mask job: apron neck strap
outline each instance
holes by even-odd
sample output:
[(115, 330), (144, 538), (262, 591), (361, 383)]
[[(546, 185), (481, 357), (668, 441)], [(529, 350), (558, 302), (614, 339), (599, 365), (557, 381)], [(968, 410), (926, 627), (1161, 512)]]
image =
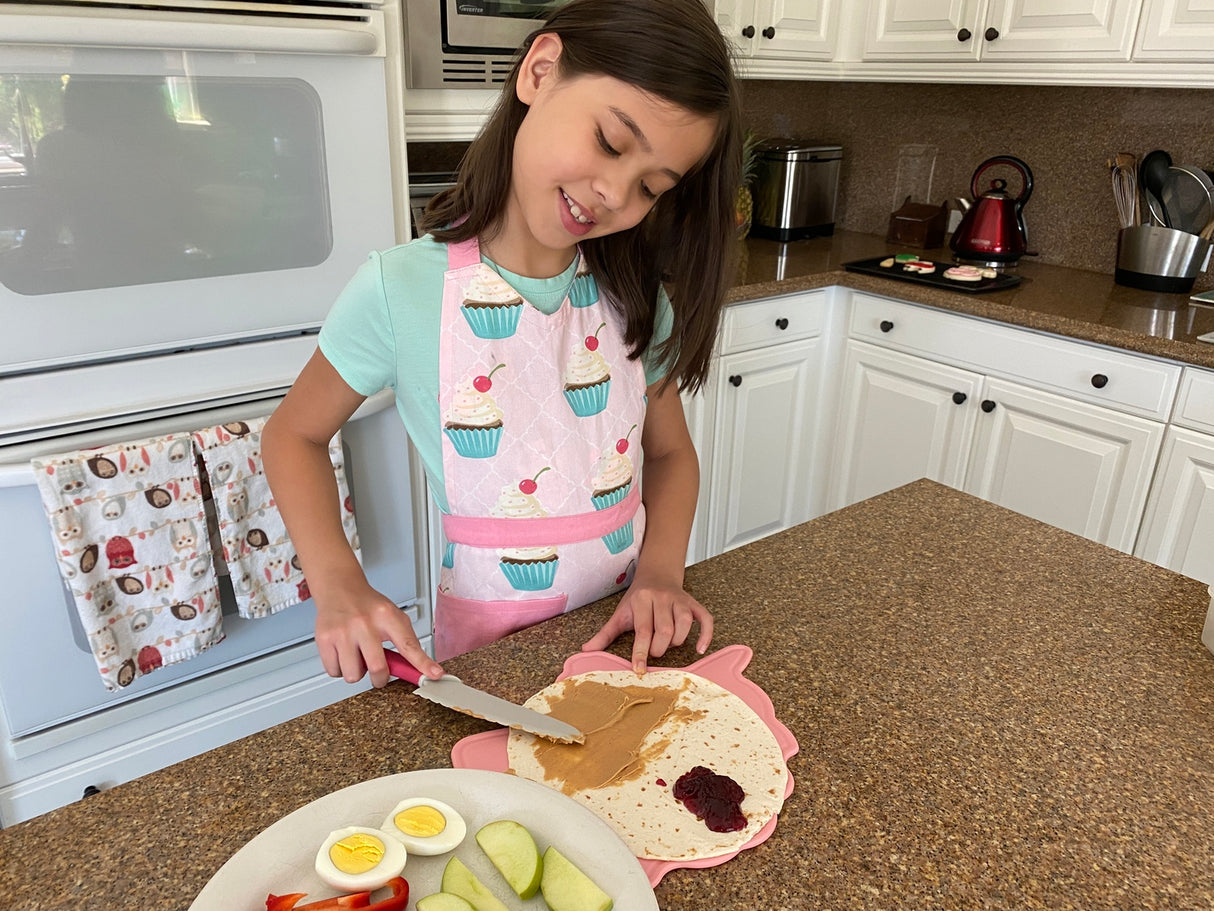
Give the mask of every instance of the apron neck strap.
[(458, 243), (448, 245), (448, 269), (453, 270), (477, 264), (481, 261), (478, 238), (473, 237)]

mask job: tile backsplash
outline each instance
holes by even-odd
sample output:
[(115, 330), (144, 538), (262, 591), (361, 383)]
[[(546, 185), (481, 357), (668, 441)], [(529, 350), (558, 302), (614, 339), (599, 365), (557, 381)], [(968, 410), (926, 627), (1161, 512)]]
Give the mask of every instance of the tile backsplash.
[[(1024, 211), (1030, 246), (1043, 262), (1112, 274), (1114, 267), (1118, 222), (1107, 163), (1119, 150), (1142, 155), (1154, 148), (1167, 149), (1176, 164), (1190, 164), (1214, 171), (1214, 90), (1094, 87), (913, 84), (744, 80), (744, 107), (749, 125), (761, 135), (836, 142), (844, 147), (837, 224), (844, 229), (884, 235), (894, 203), (900, 148), (921, 143), (937, 148), (932, 184), (932, 203), (969, 195), (969, 183), (977, 164), (994, 155), (1011, 154), (1030, 164), (1035, 189)], [(1197, 288), (1210, 287), (1214, 282), (1209, 274), (1198, 277)]]

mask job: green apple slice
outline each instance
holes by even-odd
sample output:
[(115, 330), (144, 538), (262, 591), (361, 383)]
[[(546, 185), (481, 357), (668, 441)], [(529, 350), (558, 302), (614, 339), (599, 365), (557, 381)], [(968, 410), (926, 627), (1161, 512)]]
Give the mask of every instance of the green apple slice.
[(473, 907), (474, 911), (510, 911), (507, 907), (489, 891), (470, 869), (454, 855), (445, 866), (442, 878), (441, 887), (442, 892), (450, 893), (463, 899)]
[(445, 892), (437, 892), (419, 899), (416, 904), (417, 911), (475, 911), (472, 905), (459, 896)]
[(537, 845), (529, 832), (523, 825), (511, 820), (498, 820), (485, 825), (476, 834), (476, 840), (482, 849), (513, 891), (522, 899), (528, 899), (535, 895), (540, 886), (542, 867), (541, 857)]
[(543, 854), (542, 863), (541, 892), (551, 911), (611, 911), (614, 901), (582, 871), (550, 845)]

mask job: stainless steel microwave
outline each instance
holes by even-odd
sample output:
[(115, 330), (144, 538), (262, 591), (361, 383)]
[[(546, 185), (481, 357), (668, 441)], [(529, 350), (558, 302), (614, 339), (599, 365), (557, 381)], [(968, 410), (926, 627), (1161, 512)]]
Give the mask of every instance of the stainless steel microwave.
[(542, 23), (552, 11), (568, 0), (405, 0), (405, 19), (408, 84), (410, 88), (482, 88), (499, 86), (504, 82), (515, 52), (524, 39)]

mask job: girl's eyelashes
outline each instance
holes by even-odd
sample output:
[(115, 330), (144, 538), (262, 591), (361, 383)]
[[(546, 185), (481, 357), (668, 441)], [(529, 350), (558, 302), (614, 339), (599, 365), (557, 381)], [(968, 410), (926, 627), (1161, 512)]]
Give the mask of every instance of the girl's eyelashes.
[(657, 194), (651, 191), (643, 180), (641, 183), (641, 190), (644, 197), (652, 201), (657, 199)]
[(607, 139), (601, 128), (596, 128), (596, 135), (598, 143), (605, 153), (612, 157), (619, 157), (621, 153), (610, 144)]

